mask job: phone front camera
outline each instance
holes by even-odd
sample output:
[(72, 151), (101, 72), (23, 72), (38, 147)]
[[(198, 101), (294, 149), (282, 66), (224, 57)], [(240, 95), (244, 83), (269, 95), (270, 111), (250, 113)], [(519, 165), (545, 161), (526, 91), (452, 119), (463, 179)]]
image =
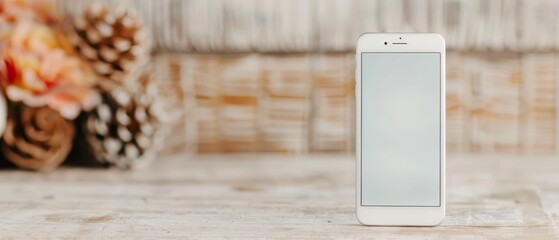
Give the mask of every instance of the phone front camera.
[(387, 45), (387, 42), (384, 42), (384, 45)]

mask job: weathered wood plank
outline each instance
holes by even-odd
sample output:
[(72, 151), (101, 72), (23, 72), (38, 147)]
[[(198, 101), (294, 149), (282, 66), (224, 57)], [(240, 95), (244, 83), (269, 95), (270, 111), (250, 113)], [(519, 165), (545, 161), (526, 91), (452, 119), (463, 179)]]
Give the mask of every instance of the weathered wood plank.
[(394, 238), (399, 237), (445, 239), (463, 239), (496, 238), (514, 239), (559, 238), (559, 160), (550, 157), (484, 156), (448, 156), (447, 217), (440, 226), (423, 228), (404, 227), (367, 227), (359, 225), (354, 216), (354, 167), (352, 156), (344, 155), (283, 156), (278, 155), (208, 155), (204, 156), (165, 156), (151, 168), (133, 172), (99, 169), (85, 169), (66, 167), (49, 174), (41, 174), (12, 170), (0, 171), (0, 239), (43, 238), (161, 238), (165, 237), (186, 238), (291, 238), (295, 239), (318, 238)]

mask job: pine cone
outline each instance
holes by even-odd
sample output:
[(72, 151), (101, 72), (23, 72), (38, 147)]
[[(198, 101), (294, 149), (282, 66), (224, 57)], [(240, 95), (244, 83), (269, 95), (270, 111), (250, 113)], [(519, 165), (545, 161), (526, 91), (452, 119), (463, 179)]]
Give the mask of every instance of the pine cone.
[(47, 171), (52, 170), (59, 166), (66, 158), (71, 148), (75, 130), (73, 123), (65, 119), (57, 112), (47, 107), (36, 108), (24, 107), (20, 115), (8, 120), (5, 133), (1, 144), (2, 152), (7, 159), (16, 165), (22, 168), (38, 171)]
[[(156, 91), (155, 86), (147, 83), (138, 85), (139, 89), (126, 90), (122, 88), (116, 88), (109, 92), (104, 94), (102, 103), (90, 114), (86, 120), (86, 130), (87, 140), (96, 158), (102, 163), (111, 165), (115, 165), (120, 168), (135, 168), (140, 167), (153, 160), (162, 140), (160, 128), (160, 121), (158, 112), (161, 109), (157, 103), (154, 92)], [(149, 75), (143, 75), (139, 82), (143, 82)]]
[(100, 2), (95, 2), (84, 11), (83, 15), (76, 18), (73, 27), (69, 32), (69, 36), (70, 41), (82, 55), (86, 59), (91, 63), (94, 69), (102, 78), (100, 81), (100, 86), (105, 89), (110, 89), (137, 79), (140, 69), (148, 62), (150, 53), (150, 41), (147, 28), (140, 22), (136, 12), (131, 9), (127, 9), (121, 6), (108, 6), (104, 5)]

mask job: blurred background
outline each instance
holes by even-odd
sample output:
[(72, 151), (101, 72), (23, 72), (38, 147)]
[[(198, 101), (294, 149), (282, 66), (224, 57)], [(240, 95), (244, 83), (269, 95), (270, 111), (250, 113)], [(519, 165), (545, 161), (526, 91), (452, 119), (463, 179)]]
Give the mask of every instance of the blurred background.
[[(94, 238), (228, 238), (269, 237), (290, 239), (327, 238), (362, 238), (537, 239), (559, 239), (559, 163), (557, 156), (559, 152), (559, 0), (93, 0), (0, 0), (0, 219), (1, 239)], [(355, 98), (354, 93), (355, 43), (363, 32), (435, 32), (445, 36), (447, 46), (446, 80), (447, 118), (446, 134), (448, 159), (446, 187), (447, 219), (439, 228), (358, 228), (354, 215)], [(138, 171), (118, 171), (98, 166), (112, 166), (125, 170), (145, 166), (151, 161), (153, 165)], [(13, 171), (14, 168), (43, 172)]]
[[(435, 32), (444, 35), (447, 45), (447, 153), (505, 153), (556, 154), (558, 149), (557, 84), (559, 80), (559, 1), (551, 0), (268, 0), (164, 0), (160, 1), (136, 0), (132, 1), (107, 1), (123, 3), (136, 9), (139, 17), (150, 28), (153, 38), (153, 57), (157, 70), (157, 77), (172, 89), (166, 94), (175, 98), (166, 109), (178, 114), (173, 121), (173, 134), (166, 139), (166, 151), (199, 153), (218, 152), (272, 152), (285, 153), (340, 152), (353, 153), (355, 141), (354, 96), (354, 51), (356, 40), (362, 32)], [(82, 0), (55, 0), (57, 11), (72, 16), (80, 13), (90, 1)]]

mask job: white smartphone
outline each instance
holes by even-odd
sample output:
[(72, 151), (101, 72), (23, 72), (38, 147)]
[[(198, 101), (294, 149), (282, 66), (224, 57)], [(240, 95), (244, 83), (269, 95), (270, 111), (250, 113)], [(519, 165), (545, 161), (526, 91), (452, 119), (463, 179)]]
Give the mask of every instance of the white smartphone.
[(356, 51), (356, 137), (356, 213), (358, 221), (365, 225), (430, 226), (438, 225), (445, 217), (445, 43), (443, 37), (437, 34), (423, 33), (367, 33), (360, 36)]

